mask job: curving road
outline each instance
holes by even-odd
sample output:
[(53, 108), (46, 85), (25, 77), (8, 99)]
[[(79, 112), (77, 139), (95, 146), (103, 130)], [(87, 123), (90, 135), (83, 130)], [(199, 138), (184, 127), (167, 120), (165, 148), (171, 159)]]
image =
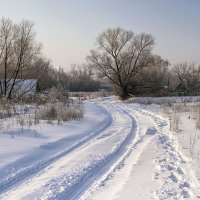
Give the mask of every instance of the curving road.
[(0, 193), (1, 191), (0, 199), (30, 199), (79, 199), (84, 192), (99, 178), (108, 171), (111, 166), (112, 166), (127, 152), (133, 141), (137, 130), (137, 124), (135, 118), (128, 113), (126, 109), (114, 105), (102, 104), (96, 105), (97, 109), (100, 106), (108, 115), (106, 122), (100, 127), (96, 127), (97, 130), (94, 130), (93, 133), (89, 133), (87, 137), (79, 141), (70, 148), (62, 151), (50, 158), (45, 159), (42, 163), (36, 163), (21, 170), (13, 176), (1, 180), (0, 185)]
[[(157, 115), (144, 109), (139, 105), (118, 103), (114, 97), (108, 97), (92, 100), (85, 103), (86, 108), (93, 111), (93, 115), (87, 120), (80, 122), (78, 126), (74, 126), (68, 137), (52, 143), (48, 143), (40, 146), (37, 154), (30, 155), (0, 171), (0, 199), (7, 200), (30, 200), (34, 199), (49, 200), (90, 200), (113, 199), (117, 200), (126, 199), (180, 199), (184, 198), (191, 199), (195, 197), (199, 197), (198, 180), (194, 177), (189, 165), (180, 152), (174, 138), (169, 129), (168, 121)], [(74, 129), (79, 130), (78, 134), (73, 133)], [(82, 124), (85, 123), (85, 130)]]

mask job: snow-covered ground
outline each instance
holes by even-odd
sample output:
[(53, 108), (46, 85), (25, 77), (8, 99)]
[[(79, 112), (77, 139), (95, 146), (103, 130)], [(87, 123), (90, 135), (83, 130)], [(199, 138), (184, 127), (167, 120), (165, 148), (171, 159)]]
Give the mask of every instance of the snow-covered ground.
[(179, 118), (178, 130), (172, 130), (171, 118), (172, 114), (165, 112), (161, 106), (144, 106), (140, 104), (127, 103), (123, 103), (117, 100), (116, 97), (104, 97), (84, 102), (85, 111), (85, 115), (83, 119), (66, 123), (62, 125), (49, 125), (41, 124), (32, 128), (37, 135), (16, 132), (15, 138), (11, 138), (9, 134), (0, 134), (0, 199), (11, 200), (25, 199), (29, 200), (34, 199), (52, 199), (65, 200), (76, 199), (87, 200), (91, 199), (98, 200), (124, 200), (175, 199), (179, 200), (184, 199), (200, 199), (200, 186), (197, 159), (192, 159), (189, 152), (191, 153), (191, 145), (194, 145), (193, 151), (198, 155), (198, 142), (194, 143), (193, 141), (198, 139), (197, 134), (193, 135), (187, 140), (187, 131), (191, 132), (195, 130), (193, 118), (187, 113), (178, 113), (176, 123)]

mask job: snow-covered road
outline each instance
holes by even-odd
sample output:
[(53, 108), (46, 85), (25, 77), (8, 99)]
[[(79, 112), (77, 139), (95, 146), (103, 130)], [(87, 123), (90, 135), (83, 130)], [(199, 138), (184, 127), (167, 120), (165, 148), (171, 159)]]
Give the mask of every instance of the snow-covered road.
[(118, 200), (123, 199), (135, 199), (139, 200), (158, 199), (198, 199), (199, 191), (198, 182), (189, 167), (189, 165), (178, 149), (174, 140), (169, 133), (168, 121), (161, 117), (143, 110), (141, 107), (117, 102), (113, 96), (107, 98), (101, 98), (85, 103), (86, 111), (86, 115), (85, 119), (74, 124), (73, 129), (68, 128), (74, 123), (72, 122), (65, 126), (65, 130), (68, 131), (68, 136), (52, 142), (41, 144), (23, 157), (20, 157), (13, 162), (0, 168), (0, 199), (10, 200), (53, 199), (59, 200), (82, 199), (99, 199), (106, 200), (114, 199)]

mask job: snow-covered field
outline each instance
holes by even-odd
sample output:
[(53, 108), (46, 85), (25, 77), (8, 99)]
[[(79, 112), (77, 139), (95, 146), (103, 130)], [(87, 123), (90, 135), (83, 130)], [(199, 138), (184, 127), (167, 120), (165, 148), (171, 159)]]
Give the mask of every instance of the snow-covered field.
[(184, 199), (200, 199), (200, 174), (199, 170), (200, 160), (200, 142), (199, 132), (196, 127), (195, 121), (192, 110), (179, 110), (174, 113), (172, 108), (164, 108), (159, 105), (146, 105), (120, 102), (114, 97), (104, 97), (84, 102), (85, 115), (83, 119), (69, 122), (58, 125), (41, 124), (30, 128), (38, 134), (30, 134), (16, 132), (15, 138), (11, 138), (9, 134), (0, 134), (0, 199), (9, 200), (53, 199), (64, 200), (76, 199), (87, 200), (126, 200), (175, 199), (179, 200)]

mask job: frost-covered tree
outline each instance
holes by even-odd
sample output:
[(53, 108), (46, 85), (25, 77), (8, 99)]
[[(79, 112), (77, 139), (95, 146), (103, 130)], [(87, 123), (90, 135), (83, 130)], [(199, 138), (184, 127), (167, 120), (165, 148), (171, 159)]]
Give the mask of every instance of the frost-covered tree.
[(1, 81), (2, 87), (2, 95), (7, 98), (11, 98), (13, 90), (15, 84), (17, 79), (26, 79), (27, 75), (30, 77), (36, 71), (34, 70), (38, 69), (36, 63), (38, 63), (38, 58), (41, 57), (40, 51), (41, 45), (37, 43), (35, 38), (36, 34), (33, 28), (33, 24), (29, 21), (24, 20), (18, 24), (13, 23), (10, 19), (1, 18), (3, 19), (0, 22), (0, 74), (2, 82)]
[(141, 33), (143, 34), (135, 34), (131, 31), (128, 31), (121, 28), (116, 28), (112, 29), (110, 28), (105, 31), (98, 36), (97, 41), (97, 49), (91, 50), (90, 54), (87, 58), (88, 65), (93, 69), (95, 69), (100, 75), (108, 78), (111, 83), (115, 86), (119, 92), (119, 95), (123, 98), (129, 97), (128, 88), (133, 81), (137, 73), (146, 67), (151, 66), (153, 58), (152, 53), (152, 49), (154, 45), (154, 38), (149, 34)]

